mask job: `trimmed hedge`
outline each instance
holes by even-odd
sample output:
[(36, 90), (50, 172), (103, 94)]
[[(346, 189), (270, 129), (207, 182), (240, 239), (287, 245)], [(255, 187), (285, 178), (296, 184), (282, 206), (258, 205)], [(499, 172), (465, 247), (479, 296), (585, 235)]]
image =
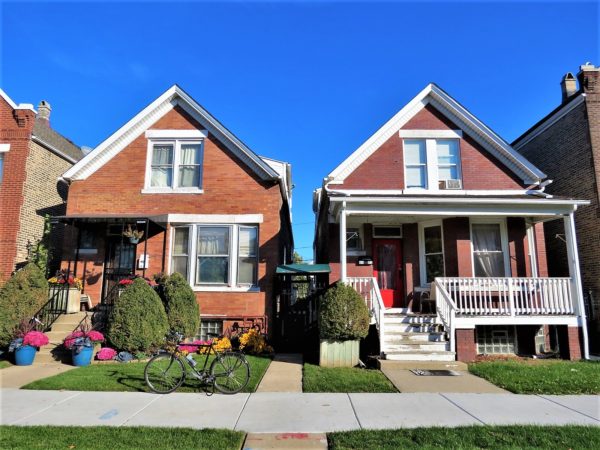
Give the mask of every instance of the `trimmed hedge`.
[(48, 283), (42, 271), (34, 263), (29, 263), (25, 267), (14, 274), (0, 289), (0, 346), (5, 346), (9, 344), (13, 337), (14, 331), (22, 320), (28, 319), (38, 312), (41, 307), (48, 301)]
[(194, 293), (186, 279), (180, 274), (176, 272), (171, 275), (165, 280), (163, 288), (164, 301), (165, 309), (167, 314), (170, 330), (181, 333), (187, 338), (195, 336), (198, 331), (200, 320), (200, 310)]
[(114, 347), (134, 353), (140, 351), (145, 351), (160, 347), (163, 343), (169, 327), (166, 313), (159, 295), (148, 284), (144, 279), (138, 278), (126, 288), (115, 303), (110, 319), (107, 333), (107, 337)]
[(360, 339), (366, 337), (368, 333), (370, 320), (368, 309), (364, 300), (354, 288), (348, 285), (339, 283), (328, 289), (320, 299), (319, 312), (319, 331), (321, 339), (348, 340)]

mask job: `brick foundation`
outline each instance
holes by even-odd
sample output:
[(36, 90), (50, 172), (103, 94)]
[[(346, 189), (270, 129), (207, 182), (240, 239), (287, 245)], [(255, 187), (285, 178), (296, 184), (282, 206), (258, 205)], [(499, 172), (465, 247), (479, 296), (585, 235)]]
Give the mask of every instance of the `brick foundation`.
[(475, 329), (455, 329), (456, 345), (456, 360), (466, 362), (474, 361), (477, 355), (476, 341), (475, 336)]

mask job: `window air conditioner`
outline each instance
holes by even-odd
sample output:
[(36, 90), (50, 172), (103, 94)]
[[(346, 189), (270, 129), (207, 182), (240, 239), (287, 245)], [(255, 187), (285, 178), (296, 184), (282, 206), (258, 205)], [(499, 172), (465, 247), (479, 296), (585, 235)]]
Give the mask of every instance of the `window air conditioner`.
[(440, 181), (440, 189), (449, 190), (458, 190), (462, 189), (462, 183), (460, 179), (450, 179), (448, 180), (444, 180)]

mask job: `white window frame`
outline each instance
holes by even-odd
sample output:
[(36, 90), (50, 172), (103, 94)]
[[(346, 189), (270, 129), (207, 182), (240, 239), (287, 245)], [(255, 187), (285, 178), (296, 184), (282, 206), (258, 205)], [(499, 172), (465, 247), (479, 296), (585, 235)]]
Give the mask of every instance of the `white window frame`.
[(443, 266), (443, 276), (445, 276), (445, 258), (444, 235), (443, 223), (441, 219), (426, 221), (418, 223), (419, 247), (419, 255), (420, 277), (420, 285), (423, 287), (429, 287), (432, 282), (427, 282), (425, 244), (425, 237), (424, 232), (425, 228), (434, 227), (439, 226), (441, 231), (442, 256)]
[(237, 286), (257, 286), (253, 283), (241, 283), (239, 280), (239, 270), (240, 258), (242, 258), (239, 253), (240, 243), (239, 237), (239, 233), (240, 229), (247, 228), (256, 228), (256, 240), (257, 244), (256, 253), (254, 257), (256, 259), (256, 263), (254, 277), (258, 282), (259, 260), (259, 241), (260, 243), (259, 234), (259, 229), (258, 225), (238, 225), (233, 227), (237, 229), (237, 245), (235, 250), (237, 254), (236, 255), (236, 278), (235, 278)]
[[(400, 130), (399, 135), (402, 139), (402, 146), (404, 166), (404, 180), (405, 190), (417, 192), (422, 191), (439, 191), (439, 184), (440, 180), (438, 166), (437, 140), (456, 140), (458, 145), (458, 149), (457, 172), (460, 180), (462, 180), (462, 169), (461, 146), (462, 130)], [(426, 187), (408, 187), (406, 183), (407, 177), (407, 170), (406, 158), (404, 158), (404, 144), (405, 140), (420, 140), (425, 142), (426, 156)]]
[[(144, 187), (141, 192), (144, 194), (153, 193), (187, 193), (200, 194), (204, 192), (203, 187), (204, 165), (204, 148), (205, 140), (208, 135), (207, 131), (197, 130), (147, 130), (145, 135), (148, 140), (147, 144), (146, 167)], [(173, 145), (173, 163), (172, 186), (168, 187), (157, 187), (151, 185), (153, 146), (162, 144), (165, 145)], [(200, 145), (200, 169), (199, 180), (200, 182), (198, 187), (178, 187), (181, 146), (187, 144), (195, 144)]]
[[(260, 288), (258, 285), (258, 275), (260, 263), (260, 228), (259, 224), (250, 224), (212, 223), (200, 222), (202, 223), (178, 223), (170, 227), (169, 238), (168, 273), (172, 273), (172, 262), (175, 232), (176, 228), (189, 228), (188, 255), (188, 276), (187, 281), (195, 292), (259, 292)], [(198, 255), (197, 248), (198, 231), (199, 227), (229, 227), (229, 247), (228, 280), (226, 284), (214, 283), (210, 283), (196, 284), (196, 272)], [(253, 227), (257, 229), (257, 250), (256, 254), (257, 266), (255, 275), (256, 279), (256, 284), (242, 284), (238, 283), (237, 278), (239, 259), (239, 227)]]
[(10, 144), (6, 143), (2, 143), (1, 145), (0, 143), (0, 156), (2, 156), (3, 162), (2, 160), (2, 165), (0, 167), (0, 183), (2, 183), (4, 176), (4, 168), (6, 163), (6, 159), (4, 156), (4, 154), (9, 152), (10, 150)]
[[(439, 174), (439, 167), (449, 167), (456, 166), (457, 174), (457, 179), (462, 181), (461, 153), (460, 144), (460, 139), (446, 139), (440, 138), (435, 140), (436, 144), (436, 170), (438, 174), (438, 180), (436, 185), (439, 190), (439, 182), (448, 180), (446, 179), (442, 180)], [(455, 141), (457, 144), (457, 160), (455, 164), (439, 164), (439, 155), (437, 151), (437, 145), (438, 141), (446, 141)]]
[(505, 273), (504, 277), (511, 277), (511, 271), (507, 229), (506, 218), (470, 218), (469, 222), (470, 242), (471, 258), (472, 276), (475, 277), (474, 250), (472, 224), (499, 224), (500, 226), (501, 244), (503, 255)]

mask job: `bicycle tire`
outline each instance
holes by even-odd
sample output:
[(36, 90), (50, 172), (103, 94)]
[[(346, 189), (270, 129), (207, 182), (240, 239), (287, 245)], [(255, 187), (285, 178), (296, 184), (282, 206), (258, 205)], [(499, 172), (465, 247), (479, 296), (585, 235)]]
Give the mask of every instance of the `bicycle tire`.
[(184, 365), (180, 359), (169, 353), (160, 353), (152, 358), (146, 365), (144, 372), (144, 378), (147, 385), (151, 391), (160, 394), (167, 394), (172, 392), (179, 388), (184, 382), (186, 373)]
[(213, 378), (214, 387), (220, 392), (224, 394), (234, 394), (239, 392), (247, 386), (250, 378), (250, 370), (249, 365), (244, 356), (238, 353), (228, 352), (217, 356), (210, 366), (210, 373)]

